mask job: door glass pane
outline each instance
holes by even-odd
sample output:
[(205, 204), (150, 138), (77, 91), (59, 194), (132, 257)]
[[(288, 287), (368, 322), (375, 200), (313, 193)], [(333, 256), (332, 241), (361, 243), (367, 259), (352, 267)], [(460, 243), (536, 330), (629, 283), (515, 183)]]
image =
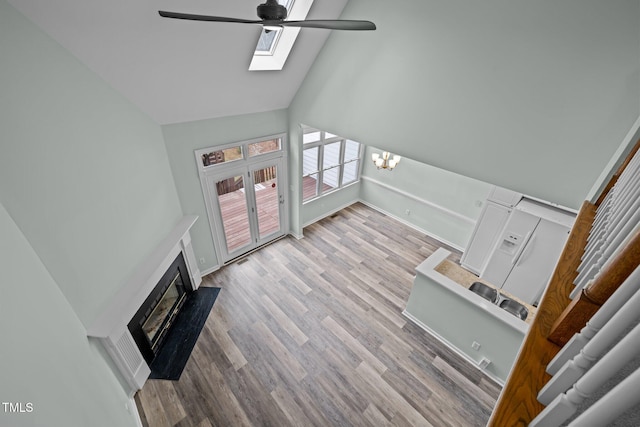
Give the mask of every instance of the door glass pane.
[(216, 164), (222, 163), (226, 163), (231, 161), (238, 160), (243, 158), (242, 148), (240, 145), (235, 147), (229, 148), (215, 151), (204, 154), (202, 154), (201, 159), (204, 166), (210, 166)]
[(328, 144), (324, 146), (323, 163), (323, 168), (325, 169), (334, 166), (338, 165), (340, 162), (340, 152), (341, 142), (339, 141), (337, 142)]
[(277, 169), (275, 165), (254, 171), (253, 174), (258, 225), (260, 239), (280, 230), (279, 203), (279, 197), (277, 185)]
[(247, 205), (244, 189), (244, 180), (242, 174), (216, 182), (216, 187), (227, 246), (227, 253), (231, 253), (238, 249), (251, 243), (250, 229)]
[(254, 157), (254, 156), (268, 153), (281, 150), (280, 139), (279, 139), (274, 139), (250, 144), (248, 145), (249, 157)]

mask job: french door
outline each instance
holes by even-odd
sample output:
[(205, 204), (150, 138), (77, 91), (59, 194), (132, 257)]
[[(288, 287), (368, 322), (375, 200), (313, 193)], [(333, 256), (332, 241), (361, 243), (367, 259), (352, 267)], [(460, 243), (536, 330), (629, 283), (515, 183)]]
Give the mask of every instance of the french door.
[(207, 176), (207, 186), (211, 203), (210, 209), (215, 225), (215, 237), (220, 254), (222, 263), (226, 263), (235, 258), (284, 234), (284, 183), (282, 158), (258, 162), (250, 162), (246, 164), (227, 168), (220, 172)]

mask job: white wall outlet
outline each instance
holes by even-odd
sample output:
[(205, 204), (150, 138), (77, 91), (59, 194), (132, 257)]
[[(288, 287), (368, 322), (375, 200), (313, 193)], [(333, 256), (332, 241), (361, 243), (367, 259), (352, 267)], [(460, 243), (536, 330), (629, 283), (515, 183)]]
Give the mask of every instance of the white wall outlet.
[(478, 366), (482, 369), (486, 369), (489, 365), (491, 362), (490, 360), (485, 357), (483, 357), (479, 363), (478, 361)]
[(481, 345), (477, 342), (475, 340), (472, 344), (472, 349), (476, 350), (476, 351), (480, 349)]
[(200, 264), (204, 264), (205, 262), (205, 258), (200, 258), (199, 260)]

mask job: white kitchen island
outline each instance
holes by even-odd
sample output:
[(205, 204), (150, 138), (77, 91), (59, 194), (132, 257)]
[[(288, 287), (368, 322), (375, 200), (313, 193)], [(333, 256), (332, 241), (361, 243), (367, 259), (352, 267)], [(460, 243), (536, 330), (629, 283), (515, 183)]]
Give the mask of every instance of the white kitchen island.
[[(535, 315), (535, 307), (524, 304), (530, 312), (525, 322), (467, 289), (475, 280), (493, 286), (446, 259), (451, 253), (441, 247), (417, 267), (413, 287), (408, 300), (404, 315), (471, 362), (500, 384), (504, 384), (531, 322)], [(522, 303), (523, 302), (506, 293), (505, 296)]]

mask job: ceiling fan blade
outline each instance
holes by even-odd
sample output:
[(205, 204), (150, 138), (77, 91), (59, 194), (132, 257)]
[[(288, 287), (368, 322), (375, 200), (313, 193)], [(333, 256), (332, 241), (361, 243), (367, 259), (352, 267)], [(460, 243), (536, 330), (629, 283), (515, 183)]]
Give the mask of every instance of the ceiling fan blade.
[(305, 20), (301, 21), (281, 21), (274, 25), (310, 28), (318, 28), (338, 30), (375, 30), (376, 26), (373, 22), (360, 20)]
[(263, 22), (260, 20), (251, 20), (223, 17), (204, 15), (189, 14), (183, 13), (163, 11), (158, 11), (159, 15), (166, 18), (170, 18), (179, 19), (199, 21), (222, 22), (241, 23), (256, 24), (260, 24)]

